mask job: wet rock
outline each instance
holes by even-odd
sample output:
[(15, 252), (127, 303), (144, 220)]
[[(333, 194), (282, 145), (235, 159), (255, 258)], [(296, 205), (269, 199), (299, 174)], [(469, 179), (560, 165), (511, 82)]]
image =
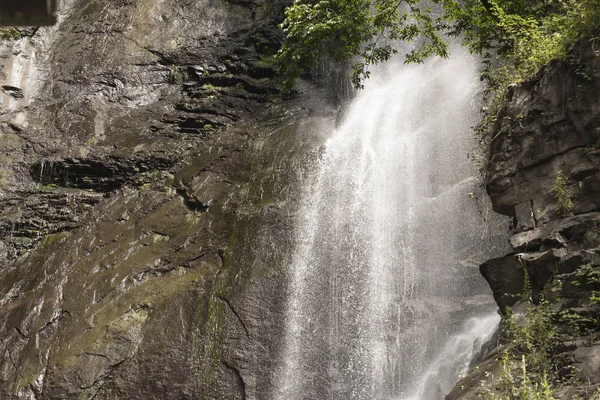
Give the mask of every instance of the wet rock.
[[(283, 202), (295, 178), (294, 163), (313, 148), (296, 133), (309, 121), (307, 103), (284, 103), (274, 97), (279, 87), (275, 67), (261, 60), (278, 49), (283, 37), (278, 27), (286, 1), (270, 2), (268, 8), (260, 0), (186, 2), (96, 0), (63, 2), (59, 26), (40, 30), (14, 43), (0, 43), (0, 59), (5, 75), (1, 84), (0, 151), (8, 157), (0, 173), (0, 398), (126, 398), (130, 399), (201, 398), (205, 399), (268, 398), (276, 341), (271, 339), (282, 330), (281, 304), (272, 304), (284, 288), (278, 273), (277, 245), (287, 242), (290, 207)], [(317, 115), (334, 109), (312, 100)], [(8, 83), (24, 82), (18, 89)]]
[[(259, 0), (223, 4), (218, 0), (182, 7), (172, 7), (153, 0), (126, 2), (113, 11), (106, 1), (96, 0), (90, 3), (66, 2), (62, 8), (60, 23), (56, 28), (36, 30), (19, 41), (4, 43), (0, 49), (5, 80), (0, 94), (5, 108), (1, 115), (0, 149), (9, 151), (0, 174), (0, 191), (12, 192), (9, 197), (18, 198), (24, 193), (33, 193), (41, 187), (66, 198), (66, 189), (107, 193), (125, 186), (141, 186), (148, 184), (145, 174), (157, 170), (174, 171), (194, 157), (190, 151), (221, 130), (231, 127), (243, 118), (253, 120), (265, 111), (264, 104), (279, 90), (274, 67), (262, 61), (263, 56), (278, 49), (283, 36), (276, 24), (281, 20), (285, 2), (275, 2), (264, 8)], [(8, 260), (30, 247), (17, 245), (21, 250), (4, 252)], [(72, 209), (86, 206), (75, 199)], [(36, 218), (44, 221), (49, 215), (37, 213)], [(18, 236), (23, 237), (26, 232), (17, 225)], [(47, 60), (47, 65), (38, 65), (41, 59)], [(22, 82), (19, 88), (10, 82)], [(50, 231), (39, 231), (42, 237)], [(9, 242), (2, 247), (13, 248)], [(198, 28), (199, 19), (205, 22)], [(41, 57), (31, 57), (32, 52)]]
[(494, 297), (502, 313), (505, 313), (507, 307), (512, 307), (516, 302), (520, 300), (523, 291), (524, 277), (525, 276), (523, 265), (517, 256), (511, 255), (508, 256), (489, 260), (480, 266), (481, 273), (489, 284), (494, 294)]
[(15, 192), (0, 199), (0, 236), (2, 240), (4, 251), (0, 251), (0, 271), (11, 260), (26, 253), (30, 249), (38, 244), (43, 245), (51, 242), (79, 226), (84, 215), (96, 204), (101, 200), (102, 194), (92, 192), (76, 190), (62, 190), (53, 186), (47, 186), (29, 191)]
[(82, 159), (48, 160), (42, 160), (33, 164), (30, 168), (32, 179), (42, 185), (54, 185), (67, 188), (89, 189), (98, 192), (111, 192), (127, 184), (136, 185), (136, 174), (151, 171), (165, 170), (177, 163), (169, 158), (142, 160), (122, 159), (109, 157), (104, 159), (94, 159), (90, 158)]
[(479, 363), (466, 374), (457, 384), (454, 388), (445, 398), (445, 400), (475, 400), (482, 398), (482, 387), (491, 388), (493, 394), (494, 388), (498, 385), (501, 371), (496, 355), (492, 355)]

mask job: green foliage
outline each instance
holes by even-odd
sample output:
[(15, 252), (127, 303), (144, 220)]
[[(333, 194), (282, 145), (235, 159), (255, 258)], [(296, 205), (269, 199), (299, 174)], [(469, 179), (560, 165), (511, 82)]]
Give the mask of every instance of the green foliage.
[(551, 351), (556, 341), (558, 330), (555, 321), (555, 314), (545, 300), (538, 305), (530, 304), (524, 313), (519, 315), (513, 315), (510, 311), (504, 320), (504, 327), (510, 343), (502, 353), (499, 359), (500, 375), (498, 384), (494, 391), (482, 384), (480, 392), (483, 398), (487, 400), (552, 400), (555, 389), (551, 383), (551, 378), (555, 378), (550, 362)]
[(50, 246), (53, 243), (57, 241), (61, 240), (69, 236), (69, 233), (65, 232), (61, 233), (47, 235), (41, 242), (39, 247), (43, 248)]
[(567, 187), (568, 180), (562, 171), (559, 171), (556, 177), (553, 182), (552, 192), (555, 198), (557, 205), (557, 214), (561, 216), (567, 215), (571, 210), (573, 206), (572, 197), (572, 193)]
[(513, 80), (517, 81), (528, 78), (542, 66), (547, 64), (554, 59), (561, 59), (574, 44), (598, 25), (600, 14), (600, 0), (553, 0), (539, 1), (519, 0), (515, 1), (501, 0), (478, 1), (468, 0), (463, 6), (453, 5), (451, 15), (455, 17), (454, 33), (465, 35), (464, 43), (474, 52), (481, 53), (492, 49), (503, 58), (509, 61), (513, 69)]
[[(489, 68), (486, 75), (502, 98), (509, 84), (526, 79), (552, 60), (564, 58), (575, 43), (599, 25), (600, 17), (600, 0), (547, 0), (543, 1), (521, 0), (432, 0), (428, 2), (417, 0), (296, 0), (286, 11), (286, 18), (281, 26), (287, 39), (276, 57), (287, 80), (287, 89), (291, 88), (299, 75), (324, 61), (340, 62), (354, 58), (360, 59), (354, 66), (352, 82), (360, 88), (364, 79), (369, 77), (368, 66), (388, 60), (396, 51), (392, 44), (396, 41), (414, 41), (418, 38), (418, 45), (406, 55), (406, 62), (420, 62), (429, 55), (448, 56), (448, 48), (443, 35), (461, 36), (465, 45), (473, 52), (481, 54), (489, 52), (499, 56), (503, 61), (499, 68)], [(428, 8), (425, 3), (434, 5)]]
[(581, 283), (586, 284), (600, 284), (600, 270), (588, 263), (579, 267), (575, 273), (575, 275)]
[(504, 321), (505, 326), (508, 336), (512, 341), (514, 345), (513, 350), (515, 354), (519, 354), (525, 357), (528, 365), (532, 368), (542, 370), (546, 368), (549, 364), (548, 354), (555, 342), (557, 334), (557, 327), (555, 321), (555, 314), (547, 301), (542, 301), (538, 306), (531, 305), (522, 316), (516, 317), (509, 312)]
[(21, 36), (20, 32), (18, 29), (11, 27), (7, 27), (5, 28), (0, 28), (0, 40), (15, 40), (20, 38)]
[(155, 170), (153, 171), (145, 172), (137, 175), (137, 182), (140, 193), (145, 193), (151, 190), (163, 192), (170, 196), (174, 194), (175, 190), (173, 186), (174, 179), (173, 175), (166, 171)]
[(182, 82), (181, 81), (181, 75), (176, 66), (175, 65), (171, 65), (170, 68), (170, 82), (174, 84)]
[[(577, 295), (579, 303), (584, 308), (579, 310), (576, 308), (572, 310), (568, 309), (563, 310), (558, 313), (559, 319), (562, 325), (566, 327), (570, 335), (576, 337), (581, 337), (596, 332), (598, 327), (597, 306), (600, 302), (600, 269), (588, 263), (580, 266), (570, 277), (569, 283), (576, 287), (580, 287), (581, 291)], [(592, 307), (585, 307), (588, 305)]]
[(524, 279), (521, 300), (528, 306), (523, 313), (515, 315), (511, 308), (507, 308), (505, 317), (503, 323), (506, 337), (513, 343), (512, 348), (512, 355), (518, 358), (525, 357), (527, 363), (531, 368), (542, 370), (546, 368), (549, 364), (548, 355), (555, 342), (558, 331), (556, 323), (556, 314), (552, 309), (550, 303), (543, 298), (538, 305), (531, 304), (532, 291), (531, 280), (525, 265), (523, 263)]
[(523, 268), (524, 274), (524, 279), (521, 294), (521, 300), (527, 302), (531, 298), (533, 290), (532, 291), (531, 280), (528, 270), (527, 270), (525, 261), (521, 260), (521, 267)]
[(358, 56), (362, 61), (355, 63), (351, 79), (355, 86), (361, 87), (364, 79), (369, 77), (368, 66), (389, 60), (391, 56), (397, 52), (390, 43), (394, 41), (412, 41), (420, 37), (423, 42), (406, 56), (407, 61), (419, 62), (431, 54), (448, 56), (447, 44), (440, 38), (438, 25), (445, 25), (440, 16), (436, 17), (431, 8), (417, 8), (419, 0), (399, 0), (395, 1), (381, 0), (296, 0), (285, 12), (285, 20), (281, 26), (286, 36), (286, 41), (276, 57), (287, 79), (286, 89), (292, 88), (296, 79), (301, 73), (309, 70), (324, 61), (342, 62)]
[(40, 187), (40, 190), (45, 191), (53, 191), (59, 189), (58, 185), (51, 183), (49, 184), (47, 184)]
[(0, 168), (0, 190), (5, 189), (6, 189), (8, 184), (8, 180), (9, 180), (11, 175), (10, 171), (7, 170), (2, 168), (1, 170)]
[(550, 381), (558, 380), (551, 362), (551, 355), (559, 333), (556, 315), (549, 302), (543, 299), (537, 306), (530, 302), (532, 290), (529, 275), (523, 264), (525, 275), (522, 298), (526, 306), (524, 312), (515, 315), (509, 307), (503, 321), (504, 335), (509, 342), (499, 358), (500, 378), (496, 391), (492, 391), (482, 382), (481, 393), (483, 398), (489, 400), (552, 400), (555, 389)]
[(595, 332), (598, 324), (598, 320), (594, 317), (587, 315), (582, 315), (578, 313), (574, 312), (570, 310), (563, 310), (559, 312), (559, 319), (561, 323), (568, 328), (568, 334), (575, 337), (580, 337), (585, 335), (591, 333)]
[[(565, 341), (586, 338), (593, 338), (598, 329), (597, 303), (600, 298), (600, 268), (586, 263), (572, 273), (562, 275), (562, 280), (558, 280), (549, 285), (549, 292), (561, 292), (567, 284), (582, 288), (582, 291), (575, 291), (575, 297), (568, 297), (572, 301), (577, 299), (576, 305), (556, 312), (545, 298), (537, 305), (526, 303), (527, 307), (522, 313), (517, 314), (508, 309), (506, 316), (503, 320), (504, 336), (508, 341), (498, 360), (499, 371), (497, 385), (493, 388), (489, 386), (489, 382), (482, 381), (480, 388), (481, 397), (488, 400), (550, 400), (555, 392), (561, 387), (578, 385), (577, 378), (560, 375), (552, 355), (556, 355), (556, 345)], [(531, 288), (526, 277), (523, 299), (529, 298)]]
[(500, 394), (493, 392), (488, 388), (482, 386), (482, 397), (486, 400), (554, 400), (553, 396), (555, 391), (549, 381), (546, 372), (538, 379), (532, 378), (527, 368), (525, 357), (522, 357), (520, 363), (511, 360), (508, 352), (504, 352), (500, 359), (500, 381), (498, 387)]

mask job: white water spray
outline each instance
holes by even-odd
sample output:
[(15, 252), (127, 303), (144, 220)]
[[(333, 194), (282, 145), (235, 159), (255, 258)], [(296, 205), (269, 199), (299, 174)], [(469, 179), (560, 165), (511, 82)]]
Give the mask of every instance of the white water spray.
[(453, 382), (447, 378), (452, 376), (456, 379), (466, 372), (471, 361), (477, 354), (485, 343), (491, 339), (497, 328), (501, 317), (495, 312), (486, 316), (469, 319), (462, 328), (460, 333), (450, 337), (446, 344), (439, 354), (426, 369), (421, 377), (412, 387), (409, 397), (402, 400), (441, 399), (452, 390)]
[[(423, 400), (434, 399), (427, 389), (428, 383), (418, 378), (429, 375), (450, 388), (465, 364), (464, 359), (433, 372), (432, 362), (446, 351), (448, 339), (455, 331), (459, 321), (475, 311), (465, 309), (461, 300), (470, 293), (462, 279), (460, 267), (478, 247), (482, 228), (477, 208), (469, 196), (476, 185), (472, 162), (466, 157), (474, 142), (471, 127), (477, 120), (477, 94), (480, 90), (476, 59), (459, 50), (450, 60), (433, 59), (423, 65), (393, 66), (369, 81), (346, 111), (342, 122), (327, 142), (312, 179), (305, 188), (302, 206), (297, 217), (296, 246), (290, 261), (290, 283), (285, 336), (274, 399), (353, 399), (361, 400), (394, 399), (410, 396)], [(471, 328), (477, 337), (468, 336), (472, 347), (480, 332)], [(490, 329), (486, 322), (486, 335)]]

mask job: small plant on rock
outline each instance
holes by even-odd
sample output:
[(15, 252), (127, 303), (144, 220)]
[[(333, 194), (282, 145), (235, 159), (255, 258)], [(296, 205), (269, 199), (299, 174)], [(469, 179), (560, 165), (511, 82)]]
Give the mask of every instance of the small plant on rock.
[(504, 321), (508, 337), (513, 341), (513, 354), (523, 356), (528, 366), (536, 370), (543, 371), (549, 366), (549, 354), (557, 335), (557, 328), (555, 320), (555, 314), (552, 310), (550, 304), (546, 301), (542, 301), (538, 306), (531, 305), (523, 315), (516, 316), (509, 313)]
[(498, 360), (500, 369), (498, 386), (493, 391), (482, 382), (480, 393), (482, 398), (489, 400), (552, 400), (555, 389), (552, 383), (557, 380), (550, 358), (558, 333), (558, 327), (556, 323), (556, 314), (552, 309), (550, 303), (543, 299), (537, 306), (529, 302), (531, 295), (531, 286), (526, 272), (522, 300), (528, 304), (524, 312), (517, 314), (513, 313), (511, 309), (507, 309), (507, 314), (503, 320), (505, 336), (509, 342)]
[(553, 187), (552, 192), (554, 196), (557, 203), (557, 214), (560, 216), (564, 216), (570, 213), (573, 206), (572, 197), (572, 192), (567, 188), (568, 179), (562, 171), (559, 171), (556, 177), (553, 182)]
[(8, 28), (0, 28), (0, 40), (15, 40), (20, 38), (21, 34), (19, 30), (15, 28), (11, 27), (6, 27)]

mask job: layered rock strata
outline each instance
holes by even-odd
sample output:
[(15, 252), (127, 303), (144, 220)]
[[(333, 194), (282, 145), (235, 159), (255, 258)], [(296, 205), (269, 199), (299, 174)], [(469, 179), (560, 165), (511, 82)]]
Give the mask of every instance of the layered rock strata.
[[(3, 41), (0, 46), (1, 80), (0, 148), (2, 161), (0, 174), (0, 399), (111, 398), (146, 399), (224, 399), (267, 398), (275, 333), (281, 331), (280, 303), (270, 300), (280, 298), (285, 287), (279, 274), (279, 249), (287, 241), (287, 222), (294, 206), (279, 199), (294, 198), (294, 183), (314, 145), (303, 138), (331, 109), (316, 91), (310, 102), (277, 100), (279, 86), (273, 66), (262, 61), (279, 47), (282, 37), (278, 28), (285, 1), (64, 0), (57, 27), (20, 32), (20, 39)], [(237, 289), (251, 279), (255, 293), (240, 295)]]

